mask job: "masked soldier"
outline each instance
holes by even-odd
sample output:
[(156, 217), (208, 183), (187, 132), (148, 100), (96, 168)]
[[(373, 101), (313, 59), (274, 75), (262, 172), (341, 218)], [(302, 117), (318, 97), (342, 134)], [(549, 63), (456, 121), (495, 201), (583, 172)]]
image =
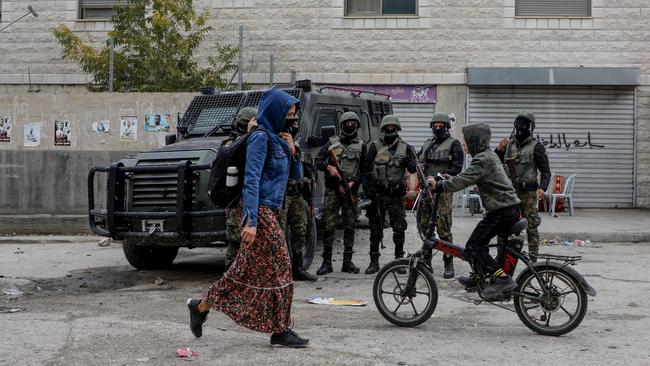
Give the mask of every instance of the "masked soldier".
[[(339, 131), (338, 136), (333, 136), (320, 151), (316, 158), (316, 167), (320, 170), (325, 172), (325, 192), (323, 221), (324, 225), (323, 242), (323, 262), (317, 274), (322, 275), (333, 272), (331, 259), (336, 225), (342, 221), (339, 212), (341, 208), (344, 228), (344, 256), (341, 272), (359, 273), (359, 269), (352, 261), (357, 213), (356, 202), (359, 185), (362, 179), (362, 158), (366, 152), (365, 146), (358, 136), (358, 130), (360, 126), (359, 116), (353, 112), (347, 112), (342, 115), (339, 124)], [(343, 187), (343, 179), (334, 165), (337, 163), (348, 182), (348, 188)], [(336, 159), (335, 163), (330, 155), (330, 149)]]
[(370, 225), (370, 264), (366, 270), (365, 274), (373, 274), (379, 271), (379, 247), (383, 237), (383, 226), (386, 212), (388, 212), (393, 233), (394, 251), (395, 258), (401, 258), (404, 254), (405, 231), (407, 227), (405, 216), (404, 197), (406, 193), (406, 182), (405, 171), (416, 173), (416, 158), (412, 148), (401, 139), (398, 133), (401, 129), (399, 119), (391, 114), (382, 118), (381, 129), (383, 137), (368, 145), (364, 164), (366, 176), (364, 190), (369, 198), (373, 200), (373, 205), (368, 208), (367, 213)]
[[(533, 135), (535, 127), (535, 115), (522, 110), (514, 120), (515, 134), (509, 139), (503, 139), (495, 150), (501, 161), (505, 163), (505, 169), (515, 188), (518, 196), (521, 201), (521, 213), (528, 220), (527, 235), (529, 252), (536, 256), (539, 252), (540, 239), (538, 229), (541, 219), (538, 213), (538, 199), (543, 198), (551, 177), (549, 163), (545, 148)], [(541, 175), (538, 184), (538, 170)]]
[[(236, 256), (240, 246), (240, 224), (233, 214), (228, 209), (226, 223), (226, 238), (227, 246), (225, 262), (226, 270), (232, 263)], [(239, 111), (235, 119), (234, 129), (228, 137), (221, 143), (225, 146), (228, 146), (237, 140), (241, 136), (247, 133), (249, 122), (257, 116), (257, 109), (250, 107), (245, 107)]]
[[(304, 206), (306, 200), (311, 213), (313, 214), (312, 189), (316, 173), (312, 155), (304, 151), (296, 144), (297, 154), (301, 160), (302, 168), (302, 178), (298, 180), (289, 179), (286, 194), (285, 205), (280, 220), (281, 228), (288, 224), (291, 234), (290, 243), (290, 247), (292, 255), (292, 273), (294, 281), (316, 281), (317, 277), (303, 270), (303, 248), (306, 240), (308, 216)], [(299, 130), (299, 122), (296, 120), (289, 131), (294, 139), (296, 142)]]
[[(434, 176), (440, 173), (456, 177), (462, 170), (465, 156), (461, 143), (450, 136), (451, 121), (447, 113), (438, 112), (433, 115), (430, 126), (433, 131), (433, 138), (426, 141), (418, 154), (419, 160), (423, 165), (426, 176)], [(436, 227), (438, 235), (443, 241), (454, 242), (451, 230), (452, 224), (453, 192), (444, 192), (439, 199)], [(431, 203), (427, 200), (422, 200), (419, 207), (420, 229), (426, 236), (428, 229), (428, 225), (433, 209)], [(454, 277), (453, 257), (445, 253), (443, 257), (444, 267), (443, 278), (448, 279)]]

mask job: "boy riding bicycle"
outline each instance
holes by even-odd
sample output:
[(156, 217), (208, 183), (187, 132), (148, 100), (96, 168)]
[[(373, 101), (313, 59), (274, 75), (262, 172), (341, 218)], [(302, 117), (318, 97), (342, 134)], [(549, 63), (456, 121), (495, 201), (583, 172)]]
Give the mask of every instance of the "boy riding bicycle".
[[(487, 211), (486, 216), (478, 224), (472, 233), (466, 244), (466, 255), (473, 258), (483, 271), (493, 276), (490, 285), (483, 290), (483, 295), (486, 300), (496, 300), (517, 288), (517, 284), (497, 263), (491, 256), (487, 246), (494, 237), (502, 233), (507, 233), (512, 226), (519, 221), (521, 215), (519, 207), (520, 201), (512, 184), (505, 171), (499, 158), (489, 147), (491, 132), (488, 124), (477, 124), (463, 127), (464, 146), (472, 156), (472, 162), (468, 168), (455, 177), (445, 176), (445, 180), (437, 181), (432, 177), (427, 177), (427, 182), (432, 192), (456, 192), (473, 185), (477, 185), (481, 199)], [(467, 287), (476, 287), (476, 279), (471, 273), (469, 277), (461, 277), (457, 280)]]

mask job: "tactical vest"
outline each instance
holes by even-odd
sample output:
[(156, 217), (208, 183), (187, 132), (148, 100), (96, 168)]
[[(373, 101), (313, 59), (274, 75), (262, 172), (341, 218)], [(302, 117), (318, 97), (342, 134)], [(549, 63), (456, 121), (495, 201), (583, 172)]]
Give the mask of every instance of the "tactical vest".
[(407, 152), (407, 145), (399, 139), (395, 142), (397, 145), (395, 153), (391, 153), (388, 149), (394, 145), (385, 146), (381, 141), (375, 141), (373, 144), (377, 152), (376, 156), (373, 163), (373, 169), (371, 173), (372, 180), (376, 185), (386, 187), (393, 187), (404, 184), (405, 180), (405, 167), (401, 165), (400, 158), (405, 157)]
[(428, 176), (434, 176), (439, 173), (443, 174), (446, 170), (450, 168), (452, 160), (451, 151), (452, 143), (457, 140), (449, 137), (442, 142), (442, 143), (431, 148), (432, 145), (436, 143), (434, 139), (430, 139), (425, 142), (422, 152), (418, 158), (425, 166), (425, 174)]
[[(511, 139), (506, 148), (505, 161), (506, 163), (504, 167), (510, 179), (518, 184), (537, 185), (537, 168), (534, 161), (534, 150), (537, 143), (537, 139), (531, 135), (524, 143), (523, 147), (519, 147), (517, 143)], [(515, 175), (513, 178), (511, 169), (506, 162), (511, 159), (515, 160)]]
[(361, 164), (363, 143), (357, 138), (353, 140), (353, 142), (348, 145), (343, 144), (337, 135), (330, 138), (330, 143), (339, 161), (340, 168), (348, 178), (356, 177), (359, 173)]

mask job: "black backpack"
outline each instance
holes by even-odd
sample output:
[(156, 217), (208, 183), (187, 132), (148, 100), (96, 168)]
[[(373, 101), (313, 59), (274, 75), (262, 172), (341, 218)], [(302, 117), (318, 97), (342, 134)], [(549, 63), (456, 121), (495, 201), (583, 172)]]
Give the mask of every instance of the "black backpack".
[[(208, 182), (208, 194), (212, 202), (217, 206), (227, 208), (232, 206), (241, 197), (244, 180), (246, 160), (247, 143), (249, 138), (256, 132), (264, 132), (267, 136), (268, 142), (265, 166), (268, 162), (272, 148), (272, 136), (268, 130), (262, 128), (258, 128), (239, 137), (236, 141), (229, 145), (219, 147), (217, 155), (211, 166), (210, 176)], [(228, 176), (228, 167), (237, 167), (238, 171), (237, 178), (237, 184), (231, 187), (227, 187), (226, 183)]]

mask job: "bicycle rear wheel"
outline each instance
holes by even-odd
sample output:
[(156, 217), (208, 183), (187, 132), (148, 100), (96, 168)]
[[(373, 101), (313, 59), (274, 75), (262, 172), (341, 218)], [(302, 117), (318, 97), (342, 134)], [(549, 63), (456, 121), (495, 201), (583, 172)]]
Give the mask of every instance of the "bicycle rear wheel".
[[(436, 283), (430, 270), (423, 264), (419, 263), (416, 269), (416, 280), (414, 286), (410, 289), (407, 284), (409, 277), (409, 259), (405, 258), (392, 261), (383, 267), (376, 275), (373, 288), (373, 296), (375, 304), (383, 317), (390, 322), (400, 327), (413, 327), (421, 324), (429, 319), (437, 306), (438, 292)], [(399, 273), (406, 269), (406, 274)]]

